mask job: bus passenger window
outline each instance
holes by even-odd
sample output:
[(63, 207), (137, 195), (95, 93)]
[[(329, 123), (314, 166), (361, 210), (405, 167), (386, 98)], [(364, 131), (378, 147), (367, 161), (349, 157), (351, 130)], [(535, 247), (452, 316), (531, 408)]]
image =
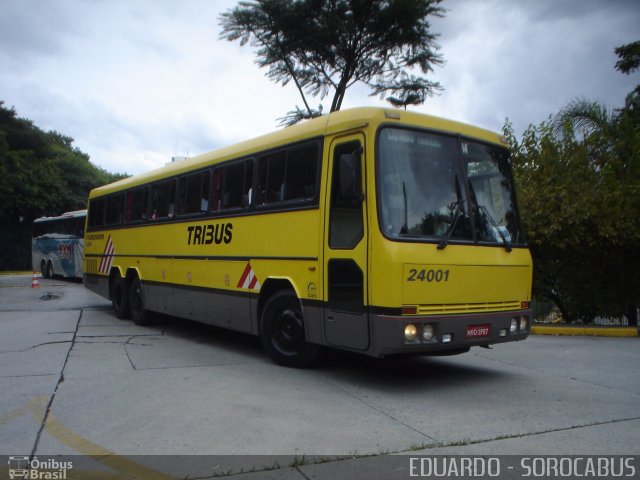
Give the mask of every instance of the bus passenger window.
[(160, 183), (152, 186), (151, 196), (152, 200), (152, 210), (151, 219), (153, 220), (170, 217), (173, 217), (175, 213), (175, 191), (176, 189), (175, 180), (172, 180)]
[(259, 202), (263, 204), (282, 201), (283, 192), (285, 188), (284, 184), (285, 176), (286, 156), (285, 152), (279, 152), (274, 154), (268, 155), (260, 158), (259, 162), (258, 179), (260, 198)]
[(313, 198), (315, 194), (317, 170), (317, 160), (318, 154), (317, 143), (290, 150), (287, 157), (286, 184), (286, 188), (283, 196), (283, 200), (295, 200)]
[(317, 173), (318, 148), (316, 143), (266, 155), (260, 158), (258, 169), (258, 203), (266, 204), (314, 198), (315, 194)]
[(244, 179), (244, 172), (245, 166), (243, 162), (226, 167), (226, 171), (223, 194), (222, 197), (222, 209), (227, 209), (242, 207), (242, 191)]
[(121, 194), (117, 194), (107, 198), (106, 213), (106, 224), (111, 225), (122, 224), (122, 219), (123, 213), (122, 196)]
[(247, 207), (253, 203), (252, 195), (253, 173), (253, 167), (254, 163), (252, 159), (245, 162), (245, 171), (243, 187), (242, 204), (243, 207)]
[(127, 192), (126, 197), (126, 203), (125, 222), (133, 222), (147, 219), (147, 209), (148, 189), (146, 188), (141, 188)]
[(209, 171), (181, 178), (179, 182), (178, 192), (178, 215), (185, 215), (203, 213), (207, 211), (208, 207), (210, 180), (210, 176)]
[(98, 199), (94, 199), (89, 202), (89, 219), (88, 221), (89, 227), (98, 227), (104, 225), (104, 220), (105, 200), (103, 197)]
[(253, 160), (248, 160), (229, 165), (223, 168), (217, 169), (214, 173), (213, 211), (239, 208), (248, 207), (250, 203), (250, 196), (253, 177)]
[(221, 205), (222, 191), (224, 174), (225, 168), (218, 168), (214, 170), (213, 179), (213, 185), (212, 200), (210, 206), (210, 211), (218, 211), (221, 209)]

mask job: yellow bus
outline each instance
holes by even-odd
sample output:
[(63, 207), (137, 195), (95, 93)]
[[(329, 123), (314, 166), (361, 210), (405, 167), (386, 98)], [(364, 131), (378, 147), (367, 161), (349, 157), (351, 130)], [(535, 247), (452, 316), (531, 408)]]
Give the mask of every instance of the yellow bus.
[(336, 112), (249, 141), (191, 158), (93, 190), (89, 196), (85, 248), (85, 286), (111, 300), (116, 315), (145, 325), (154, 311), (258, 335), (268, 355), (280, 365), (303, 367), (315, 360), (322, 345), (381, 357), (400, 354), (450, 354), (466, 352), (472, 347), (525, 339), (530, 331), (532, 262), (520, 224), (508, 150), (502, 136), (470, 125), (416, 113), (378, 108), (359, 108)]

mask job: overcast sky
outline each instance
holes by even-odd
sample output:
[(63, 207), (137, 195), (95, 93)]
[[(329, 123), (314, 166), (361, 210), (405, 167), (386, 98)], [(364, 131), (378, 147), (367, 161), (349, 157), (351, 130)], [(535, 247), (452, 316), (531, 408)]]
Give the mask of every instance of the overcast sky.
[[(278, 129), (276, 120), (301, 101), (294, 87), (274, 85), (254, 63), (254, 51), (219, 39), (218, 15), (238, 2), (230, 0), (0, 0), (0, 100), (44, 130), (56, 130), (75, 139), (75, 146), (89, 154), (93, 163), (109, 171), (135, 174), (164, 165), (173, 156), (192, 156)], [(600, 101), (612, 108), (623, 104), (625, 95), (640, 82), (640, 73), (627, 76), (615, 71), (614, 47), (640, 39), (640, 0), (445, 0), (446, 17), (432, 21), (446, 63), (433, 76), (446, 90), (414, 110), (475, 124), (499, 132), (508, 116), (519, 136), (530, 123), (540, 123), (572, 99), (585, 98)], [(386, 104), (362, 88), (349, 90), (342, 108)], [(330, 100), (323, 102), (327, 112)]]

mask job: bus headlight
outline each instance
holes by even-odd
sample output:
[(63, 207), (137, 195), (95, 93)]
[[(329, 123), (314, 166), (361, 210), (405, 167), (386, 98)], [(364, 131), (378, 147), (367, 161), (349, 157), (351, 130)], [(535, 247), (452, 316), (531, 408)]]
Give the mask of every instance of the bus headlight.
[(510, 329), (510, 333), (515, 333), (517, 332), (518, 324), (518, 319), (516, 318), (512, 318), (511, 320)]
[(418, 332), (417, 327), (413, 324), (407, 324), (405, 327), (404, 332), (405, 340), (408, 342), (412, 342), (417, 338)]
[(521, 332), (523, 332), (527, 330), (528, 326), (528, 321), (527, 317), (522, 316), (521, 318), (520, 316), (520, 321), (519, 328)]
[(434, 329), (432, 325), (427, 324), (423, 326), (422, 335), (423, 340), (427, 341), (431, 341), (433, 339), (434, 333)]

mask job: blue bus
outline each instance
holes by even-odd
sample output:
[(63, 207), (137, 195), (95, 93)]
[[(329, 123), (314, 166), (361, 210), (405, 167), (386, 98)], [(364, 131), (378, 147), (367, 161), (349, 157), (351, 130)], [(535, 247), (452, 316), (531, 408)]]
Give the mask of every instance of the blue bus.
[(40, 271), (45, 278), (52, 278), (56, 275), (69, 278), (82, 278), (82, 272), (84, 252), (84, 235), (86, 215), (86, 209), (77, 211), (68, 212), (56, 217), (44, 217), (36, 219), (33, 224), (32, 247), (32, 262), (34, 271)]

